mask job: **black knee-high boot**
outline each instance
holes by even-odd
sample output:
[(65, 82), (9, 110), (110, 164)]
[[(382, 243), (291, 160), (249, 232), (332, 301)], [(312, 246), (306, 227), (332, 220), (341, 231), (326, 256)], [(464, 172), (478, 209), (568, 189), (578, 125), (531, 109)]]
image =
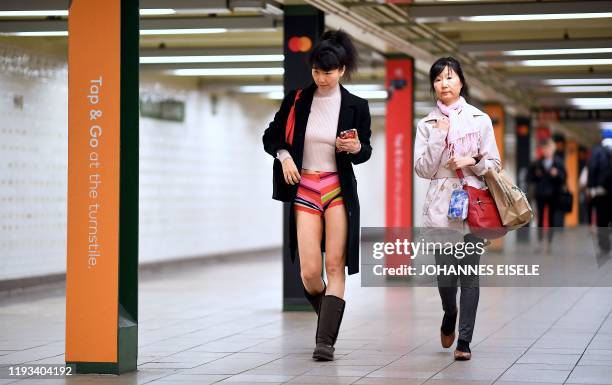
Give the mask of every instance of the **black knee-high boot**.
[(322, 298), (325, 296), (326, 289), (326, 285), (324, 283), (324, 288), (322, 292), (314, 295), (310, 294), (304, 287), (304, 292), (305, 298), (309, 301), (318, 317), (319, 313), (320, 315), (320, 310)]
[(325, 295), (322, 299), (316, 334), (316, 347), (313, 353), (313, 359), (323, 361), (329, 361), (333, 360), (335, 350), (334, 345), (338, 336), (340, 325), (342, 320), (346, 302), (341, 298), (331, 295)]

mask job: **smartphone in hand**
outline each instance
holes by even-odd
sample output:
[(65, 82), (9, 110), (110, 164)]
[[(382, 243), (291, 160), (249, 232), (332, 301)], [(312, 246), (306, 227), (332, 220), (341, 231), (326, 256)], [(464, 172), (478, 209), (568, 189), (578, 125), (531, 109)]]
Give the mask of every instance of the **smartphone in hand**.
[(356, 137), (356, 129), (348, 129), (350, 130), (345, 130), (341, 132), (340, 131), (339, 137), (342, 139), (351, 139)]

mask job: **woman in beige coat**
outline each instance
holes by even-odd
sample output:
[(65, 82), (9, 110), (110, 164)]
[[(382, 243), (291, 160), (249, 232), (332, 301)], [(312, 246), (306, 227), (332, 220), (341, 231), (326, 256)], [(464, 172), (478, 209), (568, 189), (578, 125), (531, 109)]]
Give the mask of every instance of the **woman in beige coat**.
[[(501, 164), (490, 117), (464, 100), (468, 95), (467, 84), (459, 62), (453, 57), (438, 59), (430, 68), (430, 84), (437, 100), (437, 107), (418, 123), (415, 143), (414, 162), (417, 175), (430, 180), (423, 210), (423, 227), (442, 227), (460, 230), (467, 234), (464, 238), (466, 242), (482, 241), (469, 233), (469, 228), (465, 221), (449, 220), (447, 215), (452, 191), (462, 187), (461, 182), (456, 173), (456, 169), (461, 169), (464, 175), (464, 182), (471, 186), (482, 188), (486, 186), (481, 177), (488, 168), (500, 169)], [(456, 303), (457, 281), (459, 277), (461, 286), (459, 317), (459, 337), (454, 355), (456, 360), (468, 360), (472, 357), (469, 345), (472, 337), (479, 296), (478, 276), (438, 276), (438, 285), (444, 312), (441, 330), (441, 341), (444, 348), (450, 347), (454, 343), (456, 319), (458, 311)], [(480, 254), (476, 253), (462, 259), (461, 263), (479, 264)], [(454, 265), (458, 263), (458, 258), (453, 260)]]

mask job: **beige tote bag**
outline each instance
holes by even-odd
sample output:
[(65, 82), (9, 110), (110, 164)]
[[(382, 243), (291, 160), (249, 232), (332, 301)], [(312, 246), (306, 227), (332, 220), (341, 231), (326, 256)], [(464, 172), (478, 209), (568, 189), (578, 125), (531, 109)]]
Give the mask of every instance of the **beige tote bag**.
[(524, 192), (510, 180), (502, 169), (499, 173), (493, 169), (490, 169), (485, 173), (484, 178), (492, 196), (497, 206), (503, 225), (510, 230), (514, 230), (528, 224), (533, 217), (533, 211)]

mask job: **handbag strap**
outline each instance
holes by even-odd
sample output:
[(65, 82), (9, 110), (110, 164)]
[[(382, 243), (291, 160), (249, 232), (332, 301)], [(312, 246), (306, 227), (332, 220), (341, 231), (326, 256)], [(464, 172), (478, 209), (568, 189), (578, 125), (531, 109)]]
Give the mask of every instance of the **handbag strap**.
[(457, 176), (460, 180), (460, 182), (462, 185), (466, 185), (465, 178), (464, 180), (464, 175), (461, 169), (456, 169), (455, 171)]
[(301, 94), (302, 90), (298, 89), (295, 96), (294, 101), (289, 113), (286, 124), (285, 131), (285, 139), (288, 144), (292, 145), (294, 133), (295, 121), (295, 105)]

